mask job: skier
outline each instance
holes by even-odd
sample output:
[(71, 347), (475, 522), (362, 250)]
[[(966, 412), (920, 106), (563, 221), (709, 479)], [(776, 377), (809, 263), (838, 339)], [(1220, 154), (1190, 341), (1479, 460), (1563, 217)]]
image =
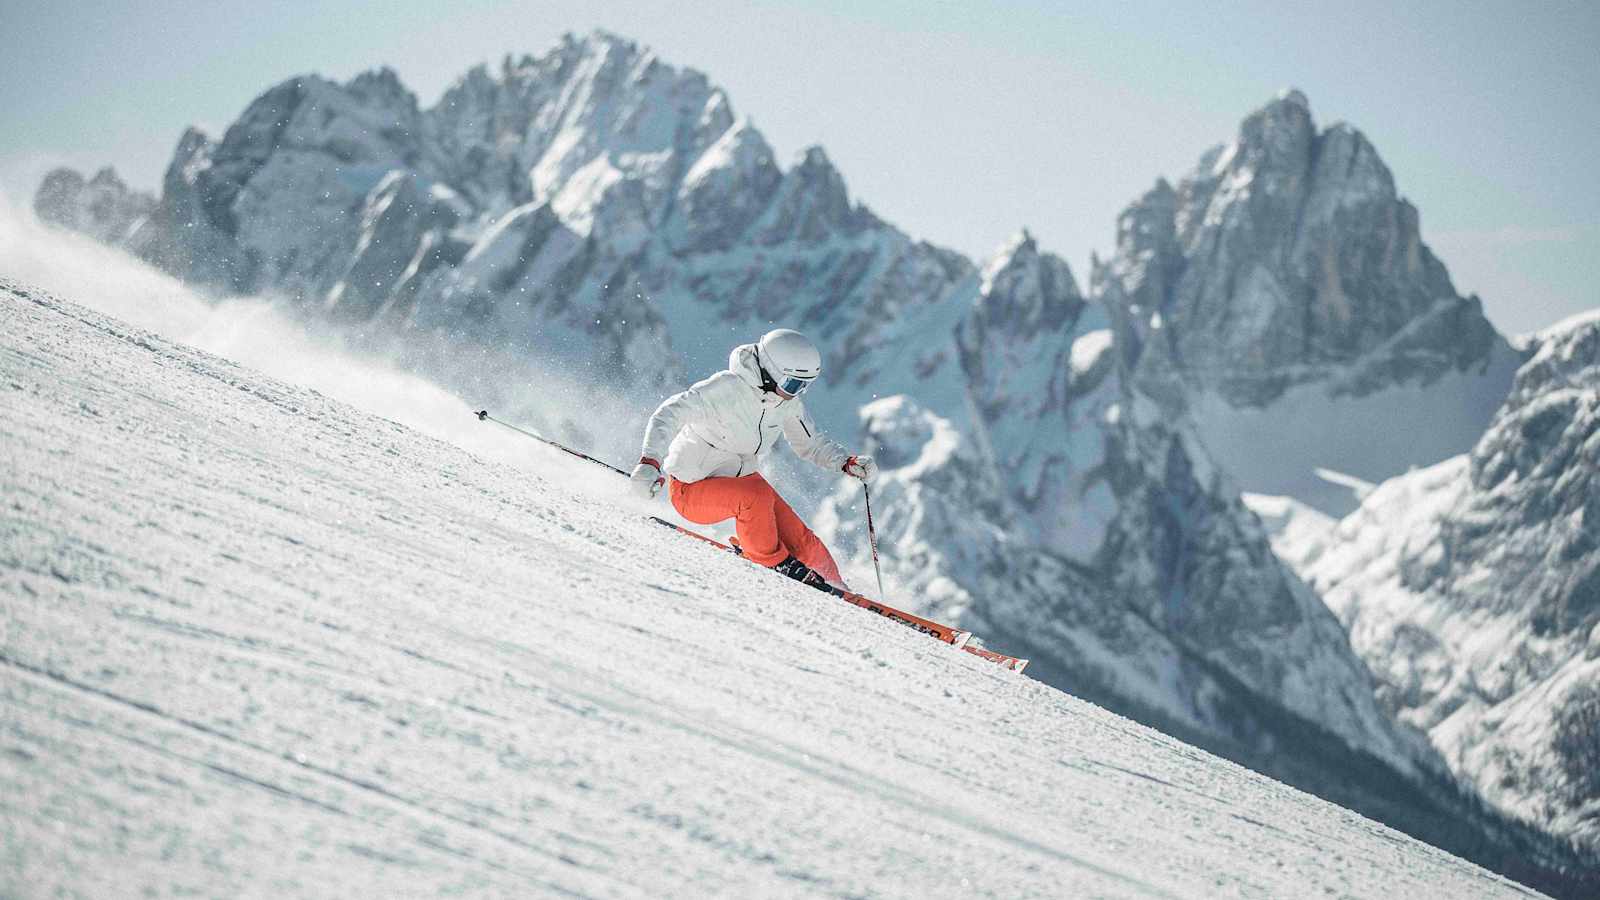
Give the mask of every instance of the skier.
[(673, 506), (686, 520), (708, 526), (734, 517), (739, 544), (746, 558), (816, 588), (845, 587), (831, 553), (762, 476), (759, 466), (782, 434), (798, 455), (829, 471), (840, 471), (866, 482), (875, 476), (878, 468), (870, 456), (852, 454), (819, 431), (799, 398), (821, 373), (821, 356), (813, 343), (795, 330), (775, 329), (755, 343), (739, 345), (730, 352), (729, 367), (668, 398), (655, 411), (646, 427), (641, 458), (631, 474), (633, 490), (644, 498), (654, 498), (665, 484)]

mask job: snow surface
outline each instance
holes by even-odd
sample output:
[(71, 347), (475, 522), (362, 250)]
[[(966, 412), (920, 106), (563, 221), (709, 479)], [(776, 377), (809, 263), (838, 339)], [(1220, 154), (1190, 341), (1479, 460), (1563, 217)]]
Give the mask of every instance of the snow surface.
[(1515, 338), (1515, 343), (1522, 347), (1538, 346), (1566, 335), (1580, 328), (1600, 320), (1600, 307), (1574, 314), (1548, 327)]
[(1261, 520), (1270, 537), (1274, 552), (1297, 572), (1302, 572), (1325, 548), (1339, 520), (1291, 497), (1274, 495), (1243, 493), (1241, 499)]
[(1329, 514), (1343, 516), (1360, 504), (1348, 486), (1329, 482), (1316, 469), (1342, 473), (1373, 484), (1413, 467), (1431, 465), (1472, 447), (1504, 398), (1504, 390), (1477, 389), (1478, 383), (1509, 383), (1518, 360), (1497, 359), (1492, 374), (1449, 372), (1430, 384), (1402, 383), (1362, 396), (1334, 393), (1324, 384), (1297, 385), (1266, 407), (1236, 407), (1213, 391), (1197, 391), (1191, 398), (1192, 418), (1205, 444), (1246, 492), (1292, 496)]
[(1104, 328), (1085, 333), (1072, 342), (1070, 356), (1070, 367), (1074, 377), (1081, 377), (1091, 372), (1099, 363), (1104, 355), (1113, 348), (1113, 334), (1110, 328)]
[[(435, 894), (994, 896), (1512, 895), (1529, 891), (1375, 823), (644, 522), (604, 471), (488, 431), (461, 411), (460, 441), (495, 449), (481, 455), (30, 288), (0, 289), (0, 423), (6, 438), (0, 554), (0, 894), (430, 895)], [(333, 356), (310, 379), (341, 380)], [(383, 380), (395, 374), (364, 367), (358, 377)]]

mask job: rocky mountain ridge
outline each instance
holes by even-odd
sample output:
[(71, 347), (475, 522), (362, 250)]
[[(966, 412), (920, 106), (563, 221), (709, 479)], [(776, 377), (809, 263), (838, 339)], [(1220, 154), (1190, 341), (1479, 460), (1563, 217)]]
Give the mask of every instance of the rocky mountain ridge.
[[(1319, 467), (1375, 481), (1470, 449), (1507, 392), (1520, 356), (1484, 317), (1479, 299), (1458, 294), (1445, 268), (1421, 239), (1419, 212), (1397, 192), (1394, 177), (1363, 133), (1343, 122), (1318, 130), (1305, 95), (1291, 89), (1245, 119), (1234, 141), (1210, 149), (1176, 187), (1163, 180), (1119, 217), (1116, 253), (1094, 267), (1093, 292), (1117, 318), (1120, 345), (1138, 386), (1174, 414), (1189, 412), (1219, 460), (1247, 490), (1292, 496), (1336, 514), (1353, 507), (1353, 500), (1313, 474)], [(1264, 431), (1276, 436), (1269, 451), (1252, 442)]]
[(1542, 334), (1533, 356), (1519, 371), (1511, 395), (1472, 452), (1385, 482), (1344, 520), (1277, 536), (1278, 549), (1323, 596), (1348, 629), (1354, 645), (1379, 679), (1381, 703), (1397, 717), (1425, 730), (1446, 759), (1497, 805), (1598, 850), (1600, 844), (1600, 584), (1600, 352), (1600, 320), (1590, 319)]

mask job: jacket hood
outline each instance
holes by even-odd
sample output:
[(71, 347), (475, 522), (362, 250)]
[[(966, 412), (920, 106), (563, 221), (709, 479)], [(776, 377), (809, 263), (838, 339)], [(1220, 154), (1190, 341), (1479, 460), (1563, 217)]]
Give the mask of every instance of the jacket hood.
[(763, 388), (757, 353), (757, 343), (738, 345), (731, 351), (729, 359), (729, 370), (733, 372), (753, 390), (760, 403), (766, 407), (775, 407), (792, 402), (798, 403), (797, 398), (784, 398), (775, 392), (769, 392)]
[(758, 346), (754, 343), (737, 345), (730, 353), (728, 369), (736, 374), (749, 385), (759, 391), (762, 387), (756, 351)]

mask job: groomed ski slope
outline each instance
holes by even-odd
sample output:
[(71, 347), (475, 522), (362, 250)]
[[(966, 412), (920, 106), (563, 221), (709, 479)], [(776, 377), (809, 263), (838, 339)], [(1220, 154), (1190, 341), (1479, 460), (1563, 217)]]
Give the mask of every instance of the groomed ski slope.
[(0, 594), (0, 894), (7, 897), (172, 895), (247, 896), (1189, 896), (1507, 897), (1532, 893), (1394, 831), (643, 521), (607, 474), (524, 440), (522, 467), (501, 463), (34, 290), (0, 288), (0, 424), (4, 437)]

